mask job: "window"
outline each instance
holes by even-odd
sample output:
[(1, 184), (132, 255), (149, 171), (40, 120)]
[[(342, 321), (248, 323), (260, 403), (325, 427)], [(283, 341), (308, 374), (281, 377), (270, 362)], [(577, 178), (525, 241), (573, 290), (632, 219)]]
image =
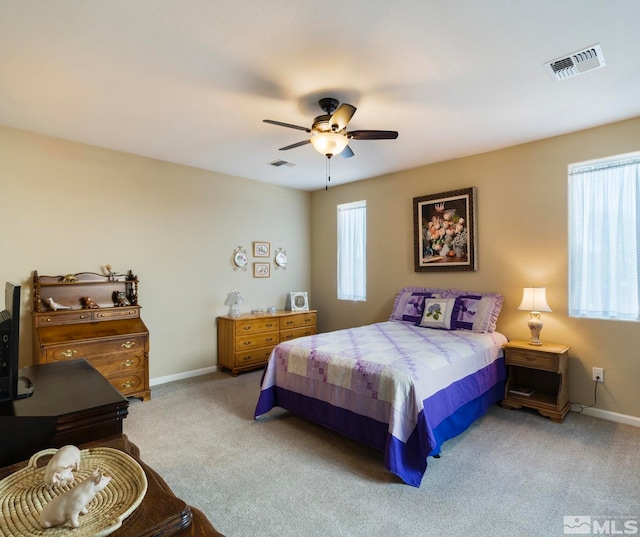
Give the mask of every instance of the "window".
[(337, 245), (337, 278), (338, 300), (366, 301), (366, 200), (351, 203), (338, 205), (337, 210)]
[(640, 153), (608, 160), (574, 165), (569, 167), (569, 315), (575, 317), (640, 321), (639, 273), (640, 253)]

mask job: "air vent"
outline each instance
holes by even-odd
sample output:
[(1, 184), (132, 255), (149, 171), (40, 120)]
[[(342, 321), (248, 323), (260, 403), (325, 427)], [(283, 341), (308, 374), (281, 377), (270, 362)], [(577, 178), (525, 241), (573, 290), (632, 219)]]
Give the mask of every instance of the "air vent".
[(597, 44), (587, 48), (573, 53), (565, 57), (559, 58), (547, 63), (545, 67), (550, 75), (554, 80), (562, 80), (576, 76), (606, 66), (606, 63), (600, 45)]
[(272, 166), (277, 167), (284, 166), (291, 167), (295, 166), (295, 164), (282, 160), (277, 160), (267, 163)]

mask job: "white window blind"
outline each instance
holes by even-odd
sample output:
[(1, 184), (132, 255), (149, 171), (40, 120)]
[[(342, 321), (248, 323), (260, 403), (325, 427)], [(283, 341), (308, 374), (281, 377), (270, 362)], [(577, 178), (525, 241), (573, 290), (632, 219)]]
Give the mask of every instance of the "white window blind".
[(339, 300), (366, 301), (366, 201), (337, 205), (337, 245), (337, 292)]
[(639, 273), (640, 251), (640, 154), (623, 158), (569, 167), (569, 315), (575, 317), (627, 320), (640, 320)]

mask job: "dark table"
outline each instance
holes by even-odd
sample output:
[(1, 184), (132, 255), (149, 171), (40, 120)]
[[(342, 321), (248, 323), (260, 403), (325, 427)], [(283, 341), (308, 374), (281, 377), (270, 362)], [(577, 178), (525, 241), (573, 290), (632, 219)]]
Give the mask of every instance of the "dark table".
[(33, 394), (27, 398), (0, 403), (0, 467), (29, 459), (34, 453), (43, 449), (71, 444), (76, 445), (123, 433), (123, 420), (128, 414), (128, 402), (115, 387), (84, 359), (79, 359), (53, 363), (42, 364), (20, 369), (19, 375), (29, 378), (33, 385)]

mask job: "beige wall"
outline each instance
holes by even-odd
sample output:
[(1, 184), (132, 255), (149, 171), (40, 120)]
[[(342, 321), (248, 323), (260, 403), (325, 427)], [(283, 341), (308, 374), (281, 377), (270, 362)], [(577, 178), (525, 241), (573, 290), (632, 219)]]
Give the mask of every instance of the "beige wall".
[[(274, 305), (283, 310), (287, 291), (310, 289), (309, 193), (187, 167), (0, 127), (0, 280), (23, 285), (23, 316), (20, 353), (22, 367), (32, 363), (30, 310), (32, 270), (45, 275), (100, 271), (108, 263), (118, 272), (132, 269), (140, 278), (139, 294), (142, 316), (151, 334), (150, 377), (154, 379), (217, 365), (215, 317), (229, 312), (224, 304), (227, 294), (237, 288), (245, 299), (242, 311)], [(272, 249), (282, 247), (288, 252), (289, 264), (286, 270), (273, 270), (269, 279), (254, 279), (251, 271), (234, 271), (231, 259), (235, 246), (244, 245), (253, 263), (251, 244), (254, 240), (271, 242)]]
[[(324, 331), (387, 319), (396, 290), (409, 284), (503, 292), (506, 301), (497, 327), (511, 339), (527, 339), (527, 313), (516, 310), (523, 286), (546, 286), (553, 313), (544, 314), (543, 339), (571, 344), (570, 398), (587, 404), (592, 401), (591, 367), (605, 367), (605, 384), (598, 389), (598, 408), (640, 418), (637, 384), (640, 379), (640, 324), (570, 319), (567, 315), (567, 164), (639, 150), (640, 118), (594, 129), (315, 192), (308, 193), (0, 127), (0, 217), (4, 227), (0, 237), (0, 280), (23, 284), (22, 365), (31, 364), (30, 283), (32, 269), (49, 275), (81, 271), (98, 271), (108, 262), (118, 271), (132, 269), (139, 277), (142, 315), (151, 332), (151, 378), (160, 378), (216, 365), (215, 316), (227, 313), (226, 294), (237, 287), (245, 298), (244, 311), (272, 304), (282, 309), (287, 291), (309, 289), (311, 306), (318, 310), (319, 330)], [(479, 271), (472, 273), (414, 273), (412, 197), (477, 186)], [(368, 221), (368, 300), (362, 304), (336, 301), (336, 204), (367, 199)], [(232, 271), (231, 252), (240, 244), (249, 251), (253, 240), (263, 240), (286, 249), (290, 260), (287, 271), (273, 270), (271, 279), (253, 279), (250, 272)]]
[[(591, 404), (593, 396), (592, 366), (605, 367), (605, 384), (599, 386), (597, 408), (640, 418), (638, 387), (640, 380), (640, 325), (636, 322), (621, 322), (571, 319), (567, 315), (567, 166), (572, 163), (640, 150), (640, 117), (602, 127), (380, 177), (312, 193), (311, 207), (312, 253), (312, 305), (319, 310), (319, 329), (324, 331), (384, 320), (389, 316), (395, 293), (403, 286), (455, 287), (468, 290), (501, 292), (506, 298), (497, 328), (511, 339), (528, 339), (527, 313), (517, 310), (524, 286), (546, 286), (548, 301), (554, 312), (543, 314), (542, 340), (571, 344), (569, 390), (571, 400)], [(478, 272), (414, 273), (413, 248), (413, 197), (477, 186), (477, 231), (479, 262)], [(345, 302), (336, 300), (336, 204), (367, 200), (368, 236), (368, 298), (366, 302)]]

